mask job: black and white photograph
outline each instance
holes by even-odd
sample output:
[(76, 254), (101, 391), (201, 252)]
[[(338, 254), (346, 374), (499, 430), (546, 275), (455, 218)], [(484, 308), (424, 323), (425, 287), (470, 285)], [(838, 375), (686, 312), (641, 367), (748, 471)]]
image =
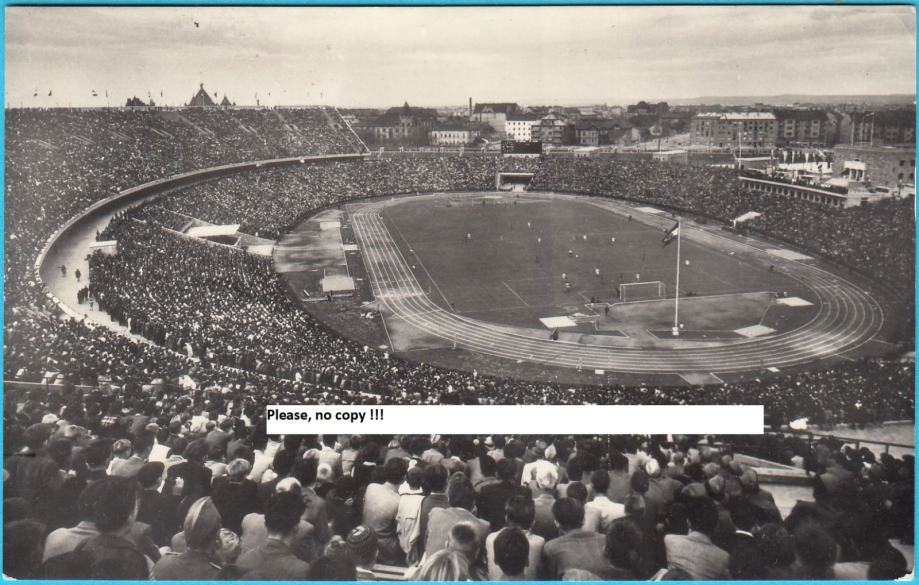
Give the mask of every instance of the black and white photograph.
[[(5, 6), (4, 15), (3, 578), (20, 580), (351, 581), (895, 580), (914, 573), (916, 165), (916, 13), (913, 5), (697, 5), (676, 6)], [(473, 419), (498, 406), (555, 408), (527, 433), (446, 428), (340, 425), (347, 433), (274, 434), (266, 411), (271, 405), (368, 408), (381, 420), (388, 407), (454, 408)], [(632, 434), (615, 416), (574, 435), (563, 406), (635, 406), (688, 422), (696, 406), (761, 406), (764, 423), (747, 434), (725, 434), (720, 415), (704, 419), (700, 434)]]

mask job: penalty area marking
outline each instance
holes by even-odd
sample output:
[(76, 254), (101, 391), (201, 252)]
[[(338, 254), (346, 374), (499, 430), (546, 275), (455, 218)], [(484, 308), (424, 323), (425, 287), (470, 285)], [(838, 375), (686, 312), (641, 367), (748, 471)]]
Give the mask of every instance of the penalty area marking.
[(516, 298), (526, 306), (529, 307), (531, 306), (515, 291), (505, 282), (503, 280), (502, 283)]

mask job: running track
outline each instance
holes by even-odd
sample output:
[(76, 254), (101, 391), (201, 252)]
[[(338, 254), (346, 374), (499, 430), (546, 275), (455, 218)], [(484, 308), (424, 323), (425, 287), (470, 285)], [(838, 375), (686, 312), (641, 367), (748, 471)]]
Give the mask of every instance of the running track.
[[(645, 348), (590, 345), (565, 340), (551, 341), (545, 332), (534, 329), (532, 335), (504, 326), (464, 317), (441, 308), (425, 294), (382, 220), (380, 204), (353, 209), (351, 218), (372, 283), (373, 292), (382, 307), (424, 333), (438, 337), (467, 350), (504, 358), (572, 368), (599, 369), (616, 372), (677, 374), (690, 372), (729, 373), (794, 366), (832, 357), (859, 347), (874, 337), (883, 325), (883, 310), (870, 295), (841, 277), (803, 262), (785, 261), (782, 270), (809, 288), (818, 301), (819, 312), (811, 321), (795, 330), (720, 345), (675, 341), (668, 347)], [(746, 252), (767, 253), (756, 245), (731, 240), (707, 230), (683, 223), (683, 236), (711, 244), (742, 246)]]

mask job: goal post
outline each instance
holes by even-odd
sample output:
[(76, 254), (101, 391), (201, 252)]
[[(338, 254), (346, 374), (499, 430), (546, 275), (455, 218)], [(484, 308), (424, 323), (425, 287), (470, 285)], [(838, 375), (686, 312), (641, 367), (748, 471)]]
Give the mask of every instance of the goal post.
[(666, 294), (665, 285), (662, 281), (647, 281), (645, 282), (623, 283), (619, 284), (619, 298), (620, 302), (665, 298)]

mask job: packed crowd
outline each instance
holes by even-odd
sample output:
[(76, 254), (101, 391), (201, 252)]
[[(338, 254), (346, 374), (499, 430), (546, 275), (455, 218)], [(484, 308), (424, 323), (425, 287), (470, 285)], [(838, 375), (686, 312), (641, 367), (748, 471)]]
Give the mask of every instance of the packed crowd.
[(731, 441), (762, 442), (764, 438), (505, 436), (268, 436), (261, 412), (245, 394), (190, 387), (181, 392), (160, 381), (146, 386), (126, 385), (119, 393), (83, 392), (71, 386), (7, 393), (4, 426), (4, 575), (18, 579), (296, 580), (371, 580), (401, 578), (424, 581), (547, 580), (895, 579), (911, 569), (897, 545), (913, 545), (913, 461), (845, 447), (831, 439), (793, 444), (794, 456), (806, 462), (813, 493), (794, 504), (778, 501), (760, 482), (756, 470), (735, 459)]
[(165, 198), (157, 207), (215, 224), (240, 224), (240, 232), (275, 240), (297, 223), (303, 215), (325, 207), (356, 199), (391, 194), (493, 189), (499, 158), (492, 156), (432, 156), (420, 158), (398, 157), (376, 158), (364, 161), (332, 162), (230, 176), (191, 187), (178, 196)]
[(356, 136), (346, 129), (338, 113), (321, 109), (274, 110), (270, 109), (229, 110), (185, 109), (178, 110), (58, 109), (50, 110), (12, 109), (6, 111), (5, 146), (5, 281), (7, 303), (38, 305), (43, 301), (31, 267), (42, 246), (55, 229), (93, 203), (129, 187), (182, 172), (221, 164), (279, 157), (357, 152), (363, 148)]
[[(180, 371), (186, 373), (195, 365), (151, 345), (126, 343), (122, 338), (103, 329), (60, 320), (32, 266), (47, 239), (70, 218), (94, 203), (136, 184), (207, 166), (283, 156), (358, 152), (363, 149), (358, 138), (349, 132), (337, 112), (314, 109), (276, 111), (272, 110), (22, 110), (6, 110), (5, 145), (5, 341), (5, 378), (40, 379), (49, 372), (65, 373), (69, 379), (105, 377), (111, 374), (141, 379), (153, 370), (165, 375)], [(233, 380), (245, 380), (245, 374), (234, 373)], [(290, 135), (289, 140), (280, 139), (283, 132)], [(248, 129), (241, 131), (243, 121)]]

